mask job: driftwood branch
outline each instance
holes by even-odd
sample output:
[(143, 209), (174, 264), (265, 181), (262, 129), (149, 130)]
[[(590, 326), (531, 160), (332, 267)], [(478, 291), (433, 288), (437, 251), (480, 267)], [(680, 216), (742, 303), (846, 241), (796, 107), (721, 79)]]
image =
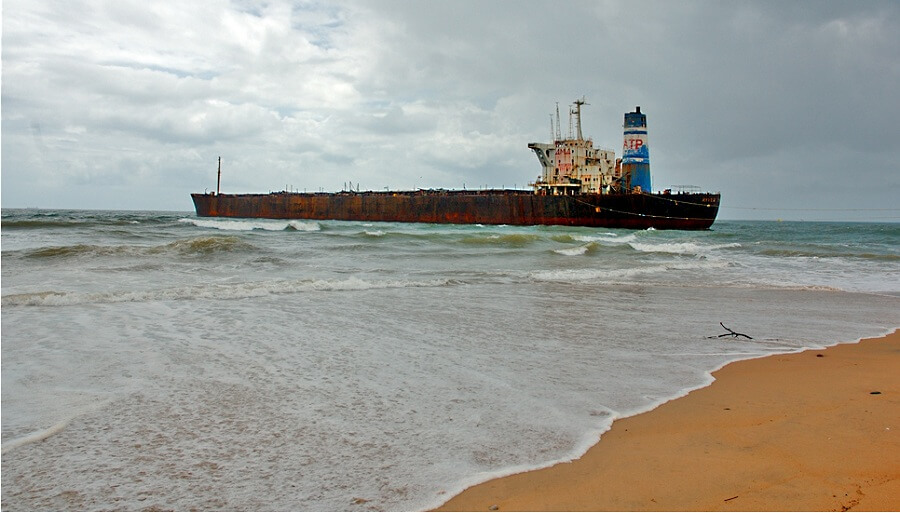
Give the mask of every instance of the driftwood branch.
[(747, 339), (753, 340), (750, 336), (745, 334), (736, 332), (728, 328), (720, 321), (720, 324), (724, 329), (728, 331), (728, 333), (722, 334), (715, 337), (707, 337), (710, 338), (720, 338), (729, 336), (733, 338), (744, 337)]

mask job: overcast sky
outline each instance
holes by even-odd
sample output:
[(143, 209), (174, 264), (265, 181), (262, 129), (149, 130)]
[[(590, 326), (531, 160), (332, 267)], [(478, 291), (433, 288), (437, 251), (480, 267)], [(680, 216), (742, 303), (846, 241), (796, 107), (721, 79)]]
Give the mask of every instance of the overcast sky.
[(223, 157), (222, 192), (266, 192), (286, 189), (336, 191), (351, 181), (362, 189), (523, 187), (540, 173), (540, 165), (526, 144), (550, 140), (550, 116), (559, 101), (565, 135), (568, 104), (584, 95), (583, 132), (599, 146), (622, 151), (622, 116), (639, 104), (647, 116), (654, 190), (684, 183), (723, 193), (722, 219), (900, 220), (900, 2), (737, 2), (363, 1), (141, 0), (4, 0), (2, 10), (2, 207), (192, 211), (189, 193), (215, 189), (217, 157)]

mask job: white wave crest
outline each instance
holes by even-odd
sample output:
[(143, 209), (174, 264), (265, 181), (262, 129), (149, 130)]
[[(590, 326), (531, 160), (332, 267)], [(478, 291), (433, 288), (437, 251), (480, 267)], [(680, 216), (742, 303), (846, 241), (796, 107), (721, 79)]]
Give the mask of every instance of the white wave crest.
[(628, 283), (635, 278), (642, 276), (654, 275), (676, 271), (685, 271), (701, 269), (707, 269), (713, 267), (724, 267), (729, 264), (723, 262), (693, 261), (664, 265), (656, 265), (638, 268), (604, 269), (566, 269), (535, 271), (530, 274), (530, 278), (538, 281), (571, 282), (581, 283), (586, 282), (599, 282), (612, 284), (623, 283)]
[(67, 419), (57, 423), (50, 427), (4, 443), (0, 449), (0, 453), (4, 454), (11, 450), (26, 444), (42, 441), (62, 431), (67, 426), (71, 419)]
[(635, 234), (631, 233), (624, 236), (619, 236), (614, 233), (609, 232), (596, 235), (573, 235), (572, 238), (577, 241), (584, 242), (597, 242), (607, 244), (626, 244), (636, 240)]
[(656, 253), (666, 253), (688, 255), (705, 255), (712, 251), (719, 249), (732, 248), (742, 246), (738, 243), (716, 244), (709, 245), (692, 242), (629, 242), (630, 247), (638, 251)]
[(585, 254), (588, 250), (588, 245), (585, 245), (577, 247), (560, 249), (554, 250), (554, 252), (562, 255), (569, 256), (576, 256)]
[(298, 231), (305, 231), (309, 232), (314, 231), (320, 231), (321, 227), (318, 222), (312, 221), (305, 221), (293, 220), (288, 222), (288, 226)]
[(321, 230), (320, 225), (314, 221), (256, 219), (252, 220), (240, 219), (208, 218), (181, 218), (180, 222), (191, 224), (198, 227), (218, 229), (228, 231), (250, 231), (255, 230), (278, 231), (288, 230), (305, 231), (317, 231)]

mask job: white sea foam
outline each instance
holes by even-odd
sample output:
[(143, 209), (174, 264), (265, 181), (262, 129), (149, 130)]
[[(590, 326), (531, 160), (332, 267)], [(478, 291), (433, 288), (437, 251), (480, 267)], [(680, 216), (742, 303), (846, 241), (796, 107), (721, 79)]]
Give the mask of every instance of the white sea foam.
[(321, 227), (319, 223), (312, 221), (306, 221), (292, 220), (288, 222), (288, 226), (298, 231), (306, 231), (310, 232), (315, 231), (320, 231)]
[(718, 249), (735, 248), (741, 247), (740, 243), (716, 244), (707, 244), (692, 242), (638, 242), (630, 241), (629, 244), (634, 250), (645, 252), (650, 252), (667, 253), (689, 255), (706, 255)]
[(633, 233), (622, 236), (614, 233), (601, 233), (603, 234), (591, 235), (587, 235), (577, 234), (572, 236), (573, 240), (584, 242), (598, 242), (613, 245), (620, 245), (629, 243), (637, 239)]
[(716, 244), (707, 244), (691, 242), (680, 243), (672, 242), (667, 242), (663, 243), (631, 243), (630, 245), (636, 250), (648, 252), (658, 252), (678, 254), (697, 255), (704, 255), (719, 249), (736, 248), (742, 246), (738, 243)]
[(61, 306), (96, 303), (111, 303), (206, 299), (242, 299), (281, 294), (303, 293), (317, 291), (344, 291), (401, 288), (439, 287), (453, 284), (451, 279), (419, 280), (367, 280), (355, 277), (340, 280), (331, 280), (317, 279), (255, 281), (235, 283), (212, 283), (189, 286), (147, 290), (133, 290), (102, 292), (71, 292), (45, 291), (33, 293), (7, 294), (2, 297), (3, 307), (26, 306)]
[(254, 230), (277, 231), (289, 230), (304, 231), (318, 231), (322, 228), (316, 221), (252, 219), (254, 220), (239, 219), (215, 218), (183, 218), (178, 221), (200, 227), (217, 229), (227, 231), (250, 231)]
[(652, 265), (642, 267), (607, 269), (586, 268), (578, 269), (562, 269), (534, 271), (528, 274), (533, 280), (541, 281), (579, 282), (620, 283), (629, 283), (624, 280), (631, 280), (641, 277), (659, 275), (681, 271), (692, 271), (727, 267), (729, 264), (725, 262), (698, 260), (693, 260), (675, 263)]
[(554, 250), (554, 252), (562, 255), (569, 256), (576, 256), (585, 254), (590, 246), (586, 245), (576, 247), (559, 249)]
[(42, 441), (62, 431), (67, 426), (71, 419), (67, 419), (53, 425), (48, 428), (34, 432), (19, 438), (2, 443), (2, 449), (0, 449), (0, 453), (5, 454), (10, 451), (26, 444)]

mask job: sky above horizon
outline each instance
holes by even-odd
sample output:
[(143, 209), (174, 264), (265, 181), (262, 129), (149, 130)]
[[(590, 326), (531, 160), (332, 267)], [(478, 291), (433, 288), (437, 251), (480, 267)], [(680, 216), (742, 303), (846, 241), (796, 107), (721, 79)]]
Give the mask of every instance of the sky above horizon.
[(540, 165), (526, 144), (551, 140), (550, 119), (558, 101), (566, 135), (568, 105), (584, 96), (583, 134), (621, 156), (623, 115), (638, 105), (647, 116), (653, 189), (687, 184), (722, 193), (721, 219), (899, 221), (900, 188), (900, 1), (713, 2), (619, 1), (300, 1), (206, 0), (183, 2), (5, 0), (2, 12), (2, 207), (191, 211), (190, 193), (216, 189), (217, 157), (222, 156), (222, 192), (338, 191), (350, 181), (362, 190), (433, 188), (525, 187), (540, 174)]

